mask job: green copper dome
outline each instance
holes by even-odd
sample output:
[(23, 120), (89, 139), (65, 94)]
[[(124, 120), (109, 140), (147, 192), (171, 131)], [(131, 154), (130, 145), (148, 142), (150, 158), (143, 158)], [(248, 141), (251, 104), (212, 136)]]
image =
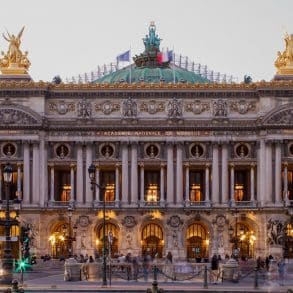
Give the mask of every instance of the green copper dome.
[(156, 33), (156, 28), (154, 23), (152, 22), (149, 27), (149, 33), (143, 40), (145, 48), (144, 52), (139, 55), (136, 55), (133, 59), (135, 63), (124, 68), (111, 73), (92, 82), (95, 83), (121, 83), (125, 82), (130, 83), (138, 83), (142, 82), (151, 83), (179, 83), (209, 83), (210, 81), (206, 78), (194, 72), (186, 70), (177, 66), (172, 63), (173, 56), (173, 52), (166, 52), (162, 53), (160, 50), (160, 44), (161, 40)]

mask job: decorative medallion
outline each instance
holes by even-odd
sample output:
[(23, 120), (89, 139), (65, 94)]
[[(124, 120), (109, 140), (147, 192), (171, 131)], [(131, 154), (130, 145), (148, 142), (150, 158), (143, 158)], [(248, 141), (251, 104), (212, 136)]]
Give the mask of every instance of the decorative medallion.
[(123, 220), (122, 219), (122, 223), (125, 227), (129, 228), (133, 228), (137, 223), (136, 219), (134, 218), (136, 217), (130, 216), (125, 216)]
[(132, 118), (137, 116), (137, 103), (131, 98), (133, 97), (128, 97), (128, 99), (124, 100), (122, 106), (122, 113), (124, 117)]
[(197, 143), (190, 145), (190, 154), (192, 157), (199, 158), (203, 156), (204, 154), (204, 149), (202, 145)]
[(221, 99), (217, 99), (212, 101), (213, 111), (213, 116), (226, 117), (228, 113), (228, 105), (226, 100)]
[(5, 156), (10, 157), (14, 156), (16, 153), (16, 145), (12, 143), (7, 143), (3, 145), (2, 148), (2, 152)]
[(115, 111), (119, 111), (120, 109), (120, 105), (117, 103), (113, 103), (109, 100), (107, 100), (100, 104), (95, 104), (95, 109), (96, 111), (100, 111), (104, 113), (105, 115), (109, 115), (113, 112)]
[(178, 215), (174, 215), (172, 216), (171, 216), (167, 222), (167, 224), (171, 226), (173, 228), (178, 228), (181, 224), (182, 226), (183, 222)]
[(140, 105), (140, 111), (144, 112), (148, 112), (150, 114), (157, 114), (155, 113), (160, 112), (164, 111), (165, 107), (164, 103), (162, 102), (156, 102), (155, 100), (151, 100), (148, 102), (142, 102)]
[(237, 157), (242, 158), (248, 157), (249, 153), (249, 149), (247, 145), (242, 143), (235, 146), (235, 152)]
[(103, 156), (105, 158), (112, 158), (114, 154), (114, 145), (112, 144), (104, 144), (100, 146), (100, 152), (101, 156)]
[(226, 219), (224, 215), (217, 215), (216, 218), (216, 223), (218, 226), (219, 227), (224, 227), (224, 226), (226, 223)]
[(145, 153), (148, 157), (152, 159), (158, 157), (159, 153), (159, 149), (157, 145), (155, 144), (149, 144), (151, 145), (147, 145), (147, 147), (145, 149)]
[(182, 117), (182, 101), (178, 99), (175, 97), (174, 96), (172, 100), (168, 102), (167, 106), (168, 116), (170, 118), (178, 118)]
[(209, 103), (203, 103), (199, 100), (194, 100), (194, 102), (185, 104), (185, 108), (186, 112), (192, 112), (197, 115), (203, 113), (201, 112), (207, 111), (211, 108), (210, 107)]
[(90, 221), (89, 222), (89, 217), (85, 215), (81, 215), (79, 218), (78, 222), (81, 227), (87, 227), (89, 225)]
[(55, 150), (56, 156), (61, 159), (62, 159), (66, 158), (69, 154), (69, 150), (68, 146), (64, 144), (61, 144), (57, 146)]

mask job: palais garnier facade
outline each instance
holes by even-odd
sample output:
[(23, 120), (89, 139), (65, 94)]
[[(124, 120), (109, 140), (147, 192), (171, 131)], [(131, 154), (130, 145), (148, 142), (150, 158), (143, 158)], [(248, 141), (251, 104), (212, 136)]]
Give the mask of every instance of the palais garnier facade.
[[(220, 81), (187, 66), (175, 62), (173, 52), (160, 51), (160, 42), (155, 25), (151, 22), (147, 36), (143, 39), (145, 50), (134, 57), (131, 65), (111, 71), (88, 82), (34, 82), (27, 73), (30, 65), (27, 53), (23, 53), (19, 47), (10, 47), (0, 60), (0, 162), (1, 218), (5, 207), (5, 189), (2, 177), (4, 166), (9, 162), (13, 169), (10, 199), (21, 199), (19, 218), (21, 225), (29, 225), (31, 229), (31, 251), (38, 255), (50, 254), (54, 257), (66, 256), (71, 253), (93, 255), (102, 254), (103, 241), (109, 242), (109, 231), (113, 237), (111, 252), (113, 256), (130, 252), (135, 255), (147, 253), (163, 257), (170, 250), (175, 259), (192, 261), (197, 258), (206, 258), (216, 253), (222, 256), (234, 254), (253, 258), (270, 254), (293, 258), (293, 228), (292, 224), (293, 196), (293, 35), (285, 35), (284, 51), (278, 53), (275, 63), (277, 73), (270, 82), (242, 82)], [(91, 185), (87, 169), (92, 163), (95, 168), (95, 186)], [(19, 227), (11, 227), (11, 236), (19, 235)], [(73, 242), (72, 252), (70, 246), (68, 232)], [(127, 51), (121, 58), (125, 60), (129, 57)], [(4, 227), (0, 227), (0, 232), (4, 236)], [(105, 205), (105, 219), (103, 215), (103, 205)]]

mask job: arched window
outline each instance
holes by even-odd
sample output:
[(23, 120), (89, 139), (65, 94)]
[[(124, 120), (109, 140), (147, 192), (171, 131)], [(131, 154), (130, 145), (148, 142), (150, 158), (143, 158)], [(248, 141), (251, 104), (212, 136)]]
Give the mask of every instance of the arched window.
[(208, 249), (209, 241), (207, 233), (205, 228), (202, 224), (198, 223), (193, 223), (188, 227), (186, 236), (187, 244), (187, 259), (190, 260), (195, 260), (199, 261), (203, 258), (209, 257), (208, 256)]
[[(112, 257), (116, 254), (118, 253), (118, 234), (119, 230), (117, 226), (115, 224), (111, 223), (106, 223), (105, 228), (105, 243), (106, 251), (107, 255), (109, 252), (109, 248), (111, 249), (111, 253)], [(96, 245), (99, 256), (102, 256), (103, 252), (104, 243), (103, 234), (104, 236), (103, 229), (103, 225), (99, 225), (97, 231)], [(109, 244), (110, 246), (109, 240), (109, 234), (112, 234), (112, 242), (110, 247)]]
[(150, 223), (143, 228), (142, 233), (142, 254), (144, 255), (148, 254), (152, 256), (153, 257), (157, 256), (158, 257), (162, 257), (163, 253), (163, 246), (164, 242), (163, 237), (163, 232), (162, 228), (158, 225), (154, 223)]

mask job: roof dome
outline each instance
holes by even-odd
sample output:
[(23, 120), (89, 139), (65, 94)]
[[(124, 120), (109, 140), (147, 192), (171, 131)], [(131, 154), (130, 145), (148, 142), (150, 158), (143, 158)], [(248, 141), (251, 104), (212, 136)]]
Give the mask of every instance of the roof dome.
[(156, 33), (156, 29), (155, 25), (152, 21), (149, 27), (149, 33), (143, 40), (145, 47), (144, 52), (139, 55), (136, 55), (133, 59), (135, 64), (133, 64), (104, 76), (92, 82), (95, 83), (124, 83), (122, 82), (135, 83), (143, 82), (150, 83), (173, 83), (171, 82), (179, 83), (209, 83), (210, 81), (206, 78), (194, 72), (186, 70), (172, 64), (173, 55), (173, 51), (163, 52), (160, 51), (160, 44), (161, 40)]

